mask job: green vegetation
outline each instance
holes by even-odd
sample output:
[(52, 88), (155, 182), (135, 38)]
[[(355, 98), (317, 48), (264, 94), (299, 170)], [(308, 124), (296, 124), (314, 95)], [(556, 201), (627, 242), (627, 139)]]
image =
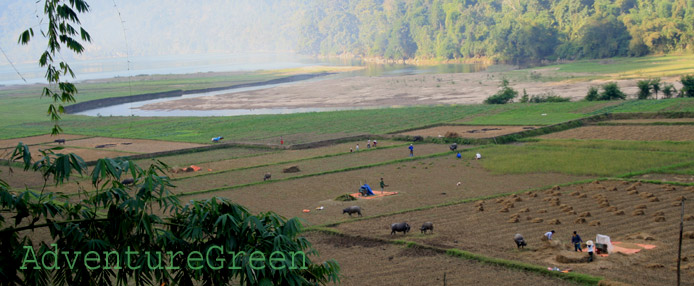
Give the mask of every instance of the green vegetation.
[(603, 58), (619, 56), (642, 56), (648, 54), (677, 52), (690, 50), (694, 41), (694, 6), (689, 1), (658, 0), (602, 1), (578, 1), (562, 0), (509, 2), (500, 0), (480, 1), (433, 0), (407, 1), (403, 0), (387, 1), (358, 0), (342, 1), (317, 0), (308, 3), (304, 9), (306, 17), (301, 24), (298, 50), (305, 53), (330, 55), (349, 54), (398, 60), (415, 58), (424, 59), (476, 59), (485, 58), (514, 63), (535, 62), (546, 60), (590, 58)]
[[(646, 152), (642, 150), (663, 149), (667, 145), (657, 144), (650, 147), (648, 143), (640, 142), (630, 148), (611, 148), (615, 145), (609, 144), (604, 145), (569, 141), (561, 142), (561, 146), (549, 144), (530, 144), (523, 146), (502, 145), (487, 148), (480, 151), (486, 158), (483, 162), (484, 168), (498, 174), (552, 173), (554, 172), (575, 175), (614, 176), (624, 173), (672, 164), (674, 162), (682, 162), (694, 159), (694, 155), (689, 151), (683, 152), (681, 147), (676, 148), (675, 151), (650, 151)], [(638, 149), (644, 146), (648, 148)], [(623, 144), (628, 146), (628, 142)]]
[[(589, 101), (601, 100), (599, 101), (618, 100), (622, 100), (626, 99), (626, 95), (620, 89), (617, 83), (612, 82), (602, 85), (603, 92), (597, 94), (597, 89), (591, 87), (588, 92), (587, 96), (584, 98)], [(648, 89), (650, 87), (650, 80), (646, 84)]]
[(519, 93), (509, 86), (509, 81), (504, 78), (501, 83), (500, 90), (495, 94), (487, 98), (484, 102), (486, 104), (505, 104), (511, 102)]
[(598, 285), (598, 282), (604, 278), (585, 274), (573, 272), (565, 273), (549, 270), (545, 267), (516, 261), (490, 257), (454, 248), (446, 250), (446, 254), (455, 257), (478, 261), (489, 264), (501, 266), (524, 271), (533, 272), (579, 283), (583, 285)]
[(681, 90), (680, 97), (687, 97), (691, 98), (694, 97), (694, 75), (685, 75), (681, 76), (681, 82), (683, 86)]

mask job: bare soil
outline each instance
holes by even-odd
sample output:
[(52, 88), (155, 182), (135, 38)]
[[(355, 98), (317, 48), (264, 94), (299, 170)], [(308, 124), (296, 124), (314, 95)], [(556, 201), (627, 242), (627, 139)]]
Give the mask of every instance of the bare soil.
[[(333, 107), (343, 107), (404, 106), (430, 104), (477, 104), (497, 92), (503, 74), (487, 72), (473, 73), (442, 74), (428, 75), (410, 75), (379, 77), (360, 76), (356, 77), (334, 77), (318, 81), (302, 82), (291, 85), (260, 90), (225, 94), (220, 95), (168, 101), (145, 105), (140, 109), (157, 110), (170, 110), (174, 109), (193, 110), (242, 109), (265, 108)], [(525, 90), (530, 94), (538, 94), (550, 92), (576, 100), (584, 98), (589, 87), (603, 84), (605, 81), (599, 80), (579, 82), (569, 80), (558, 82), (512, 82), (511, 86), (517, 90)], [(635, 94), (637, 90), (636, 84), (637, 80), (615, 80), (626, 94)], [(543, 71), (549, 75), (555, 71)]]
[[(62, 154), (73, 153), (81, 157), (85, 162), (97, 160), (103, 158), (112, 158), (116, 157), (133, 155), (135, 153), (129, 152), (124, 152), (116, 150), (104, 148), (105, 149), (95, 149), (77, 148), (67, 145), (64, 149), (53, 151), (57, 154)], [(41, 154), (39, 153), (37, 149), (47, 149), (52, 148), (58, 146), (50, 145), (36, 145), (30, 149), (35, 160), (40, 158)]]
[[(67, 141), (65, 146), (70, 146), (86, 148), (98, 148), (96, 146), (107, 145), (100, 149), (136, 153), (151, 153), (183, 149), (206, 146), (207, 145), (190, 143), (152, 140), (132, 139), (97, 137), (84, 139)], [(58, 144), (56, 142), (50, 145)]]
[(694, 183), (694, 175), (680, 174), (668, 174), (652, 173), (650, 174), (646, 174), (636, 177), (636, 179), (652, 180), (656, 180), (666, 182), (673, 182), (690, 183)]
[[(471, 158), (457, 159), (452, 151), (450, 156), (434, 158), (357, 170), (291, 180), (262, 184), (236, 189), (183, 197), (182, 201), (207, 199), (214, 196), (223, 197), (248, 207), (253, 212), (274, 211), (286, 217), (298, 217), (305, 220), (310, 224), (320, 224), (349, 219), (347, 215), (342, 215), (342, 209), (349, 206), (358, 205), (362, 207), (364, 215), (370, 216), (469, 198), (505, 193), (526, 189), (537, 188), (589, 178), (584, 176), (575, 176), (554, 174), (495, 175), (484, 169), (479, 163)], [(381, 176), (389, 186), (384, 190), (399, 194), (375, 199), (346, 202), (332, 200), (341, 195), (356, 192), (362, 184), (367, 183), (374, 188), (376, 192), (380, 191), (378, 184)], [(325, 209), (320, 211), (314, 210), (321, 205)], [(310, 213), (303, 213), (302, 209), (311, 209)], [(262, 180), (262, 175), (258, 175), (257, 180)]]
[(441, 126), (404, 132), (398, 134), (401, 135), (431, 137), (444, 137), (448, 134), (452, 134), (462, 138), (488, 138), (520, 132), (536, 128), (536, 126), (465, 126), (455, 125), (453, 126)]
[[(610, 181), (568, 187), (555, 191), (550, 190), (535, 192), (536, 196), (526, 194), (481, 202), (485, 211), (478, 211), (478, 203), (469, 203), (395, 215), (339, 225), (338, 229), (345, 233), (383, 239), (406, 239), (444, 248), (457, 248), (489, 256), (522, 261), (552, 267), (566, 268), (636, 285), (674, 285), (677, 248), (680, 208), (675, 202), (681, 197), (694, 198), (694, 188), (651, 184), (639, 184)], [(594, 263), (561, 263), (556, 260), (558, 254), (573, 249), (569, 244), (572, 231), (577, 231), (585, 241), (594, 240), (596, 234), (608, 235), (614, 241), (657, 245), (655, 249), (642, 251), (633, 255), (613, 254), (607, 257), (598, 257)], [(434, 234), (422, 234), (415, 232), (390, 236), (389, 224), (405, 221), (416, 229), (425, 221), (433, 221), (435, 229)], [(524, 250), (517, 250), (512, 238), (517, 233), (523, 234), (529, 246)], [(683, 244), (683, 257), (694, 255), (694, 240), (686, 238)], [(546, 232), (553, 229), (557, 230), (552, 243), (542, 242), (540, 238)], [(694, 269), (683, 270), (683, 281), (694, 281)], [(685, 221), (684, 229), (694, 228), (694, 220)], [(642, 207), (643, 215), (632, 215), (637, 209)], [(694, 213), (690, 210), (686, 210), (685, 217)], [(585, 219), (585, 223), (574, 223), (581, 218)], [(510, 220), (511, 216), (518, 217), (518, 221)], [(509, 211), (501, 212), (505, 207)], [(656, 264), (663, 267), (652, 267)]]
[(605, 121), (605, 123), (626, 124), (638, 124), (661, 123), (694, 123), (694, 118), (663, 118), (661, 119), (637, 119), (619, 120), (615, 120)]
[(78, 135), (62, 134), (55, 136), (49, 134), (43, 135), (29, 137), (10, 139), (0, 140), (0, 149), (9, 148), (14, 148), (20, 141), (27, 145), (35, 145), (40, 144), (53, 143), (57, 139), (66, 139), (66, 144), (74, 140), (87, 137), (88, 136)]
[[(273, 152), (266, 154), (255, 156), (216, 161), (198, 164), (194, 163), (205, 171), (210, 169), (214, 171), (228, 170), (240, 168), (244, 168), (262, 165), (272, 164), (309, 158), (330, 155), (341, 154), (345, 154), (349, 153), (350, 147), (354, 152), (356, 144), (360, 144), (360, 152), (364, 151), (368, 142), (365, 140), (363, 141), (338, 144), (323, 147), (295, 150), (285, 150)], [(399, 141), (385, 140), (382, 141), (378, 140), (378, 147), (373, 149), (374, 150), (388, 146), (403, 144), (404, 142)], [(198, 173), (180, 173), (173, 176), (179, 178), (195, 175)], [(183, 167), (187, 165), (175, 164), (171, 164), (172, 167)], [(446, 150), (444, 146), (440, 146), (439, 153)], [(163, 162), (168, 163), (167, 158), (162, 158)]]
[(592, 139), (615, 140), (628, 140), (651, 141), (689, 141), (694, 140), (694, 126), (689, 125), (654, 126), (642, 125), (637, 126), (589, 126), (566, 130), (561, 132), (553, 133), (541, 136), (538, 138), (551, 139)]
[(357, 238), (343, 237), (313, 232), (306, 235), (313, 247), (320, 252), (320, 257), (310, 257), (315, 261), (322, 262), (328, 259), (335, 259), (341, 267), (341, 285), (443, 285), (444, 272), (446, 276), (446, 285), (574, 285), (569, 282), (536, 274), (512, 270), (506, 268), (453, 257), (430, 250), (418, 248), (410, 248), (369, 240), (361, 240)]

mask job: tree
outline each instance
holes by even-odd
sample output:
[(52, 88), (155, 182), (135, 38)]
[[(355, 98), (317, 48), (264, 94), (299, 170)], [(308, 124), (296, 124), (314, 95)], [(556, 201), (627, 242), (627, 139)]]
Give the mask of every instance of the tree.
[[(71, 197), (51, 192), (29, 190), (19, 191), (0, 178), (0, 285), (220, 285), (236, 284), (249, 285), (312, 285), (339, 282), (339, 265), (333, 260), (320, 264), (312, 262), (306, 255), (317, 254), (307, 239), (299, 236), (303, 227), (297, 218), (287, 219), (271, 212), (252, 215), (247, 209), (228, 200), (216, 197), (183, 205), (171, 190), (174, 186), (166, 174), (167, 165), (158, 161), (144, 169), (124, 158), (104, 158), (97, 161), (90, 174), (83, 159), (71, 153), (63, 154), (57, 153), (62, 147), (39, 150), (40, 156), (35, 162), (28, 147), (20, 142), (7, 160), (19, 163), (27, 170), (41, 173), (46, 185), (51, 181), (57, 185), (67, 183), (76, 175), (88, 175), (91, 180), (91, 190), (78, 190)], [(72, 84), (60, 80), (61, 75), (73, 74), (67, 63), (60, 62), (57, 69), (52, 60), (63, 43), (76, 54), (83, 51), (81, 44), (71, 37), (78, 33), (73, 24), (80, 24), (76, 12), (88, 12), (89, 6), (83, 0), (45, 0), (44, 12), (48, 18), (48, 29), (44, 33), (49, 41), (39, 63), (47, 68), (47, 79), (60, 93), (46, 87), (42, 95), (52, 97), (55, 102), (72, 102), (77, 91)], [(51, 104), (51, 119), (55, 123), (53, 132), (61, 132), (58, 123), (63, 106)], [(20, 43), (27, 44), (34, 34), (31, 28), (20, 36)], [(81, 39), (88, 41), (89, 35), (80, 27)], [(43, 236), (36, 234), (34, 230), (45, 230)], [(132, 179), (132, 184), (122, 183), (125, 178)]]
[(654, 94), (655, 94), (655, 98), (658, 99), (658, 92), (660, 91), (661, 87), (661, 79), (659, 78), (655, 78), (650, 80), (650, 87)]
[(677, 92), (673, 84), (665, 84), (663, 87), (663, 91), (662, 89), (665, 98), (672, 98)]
[(694, 97), (694, 75), (685, 75), (681, 76), (680, 80), (683, 86), (680, 90), (682, 97)]
[(627, 55), (630, 36), (623, 23), (613, 16), (603, 18), (596, 18), (592, 19), (581, 28), (581, 32), (582, 36), (580, 41), (580, 45), (584, 56), (591, 58), (602, 58), (619, 56), (623, 56)]
[(593, 101), (600, 100), (599, 97), (599, 90), (597, 87), (591, 86), (589, 89), (585, 98), (585, 100), (589, 101)]
[(602, 86), (603, 90), (603, 91), (600, 95), (599, 99), (602, 100), (616, 100), (620, 99), (622, 100), (626, 99), (626, 95), (620, 90), (617, 84), (618, 83), (610, 82), (612, 83), (607, 83)]
[(500, 86), (500, 90), (495, 94), (485, 99), (484, 104), (505, 104), (510, 102), (517, 96), (518, 92), (513, 89), (509, 86), (509, 82), (507, 79), (503, 79)]
[(641, 80), (637, 82), (637, 86), (639, 90), (637, 97), (639, 100), (648, 99), (651, 95), (651, 81), (649, 80)]

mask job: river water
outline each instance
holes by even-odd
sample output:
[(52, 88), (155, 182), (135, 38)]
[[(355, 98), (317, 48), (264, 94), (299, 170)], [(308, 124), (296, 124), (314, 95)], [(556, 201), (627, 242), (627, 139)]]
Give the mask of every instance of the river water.
[[(309, 66), (364, 66), (365, 68), (357, 71), (344, 73), (336, 76), (391, 76), (413, 74), (460, 73), (478, 72), (484, 70), (486, 66), (473, 64), (445, 64), (429, 66), (417, 66), (397, 64), (372, 64), (357, 60), (321, 59), (289, 53), (244, 53), (242, 54), (218, 54), (139, 57), (82, 61), (76, 61), (69, 63), (77, 76), (75, 81), (144, 75), (165, 74), (192, 74), (196, 73), (271, 70), (294, 68)], [(291, 108), (212, 110), (207, 111), (193, 110), (142, 110), (136, 108), (147, 104), (172, 100), (262, 89), (294, 83), (277, 84), (185, 95), (177, 97), (143, 101), (117, 105), (85, 111), (76, 114), (92, 116), (227, 116), (257, 114), (276, 114), (344, 110), (355, 109), (350, 107), (338, 108)], [(15, 65), (17, 72), (10, 65), (3, 63), (0, 67), (0, 85), (25, 84), (24, 78), (28, 84), (46, 82), (43, 76), (45, 70), (37, 65), (28, 63)], [(320, 77), (309, 80), (321, 80), (326, 77)]]

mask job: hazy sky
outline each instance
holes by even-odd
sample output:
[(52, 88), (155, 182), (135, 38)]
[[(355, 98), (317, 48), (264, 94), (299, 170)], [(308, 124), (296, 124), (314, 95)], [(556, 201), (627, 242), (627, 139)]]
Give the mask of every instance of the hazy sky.
[[(126, 55), (126, 42), (130, 56), (169, 55), (186, 54), (279, 51), (291, 51), (295, 45), (298, 19), (298, 9), (303, 1), (277, 0), (174, 0), (158, 1), (136, 0), (88, 0), (92, 10), (88, 13), (79, 15), (83, 26), (92, 36), (92, 43), (85, 46), (86, 50), (84, 54), (74, 57), (71, 52), (63, 51), (62, 56), (66, 59), (78, 58), (83, 59), (121, 57)], [(15, 64), (35, 62), (45, 47), (45, 40), (40, 36), (39, 23), (43, 6), (43, 1), (37, 4), (35, 0), (0, 0), (0, 46)], [(28, 27), (34, 27), (36, 37), (29, 46), (22, 46), (17, 44), (18, 35)], [(5, 57), (0, 55), (0, 65), (8, 65)], [(125, 27), (121, 23), (117, 11), (120, 11)]]

